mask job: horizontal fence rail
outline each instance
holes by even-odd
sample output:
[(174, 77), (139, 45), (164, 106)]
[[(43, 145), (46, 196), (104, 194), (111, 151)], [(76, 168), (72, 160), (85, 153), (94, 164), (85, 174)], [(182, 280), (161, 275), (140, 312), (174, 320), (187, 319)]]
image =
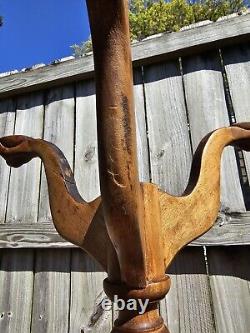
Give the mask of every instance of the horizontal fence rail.
[[(250, 35), (250, 14), (245, 15), (209, 24), (192, 29), (175, 33), (167, 33), (155, 38), (149, 38), (132, 46), (132, 56), (134, 66), (140, 66), (176, 58), (180, 56), (192, 55), (199, 52), (234, 44), (249, 41)], [(6, 77), (0, 78), (0, 99), (31, 91), (44, 89), (49, 87), (90, 78), (93, 78), (94, 72), (93, 57), (90, 55), (79, 59), (71, 60), (61, 63), (56, 62), (52, 65), (25, 72), (21, 74), (16, 74)]]
[[(48, 223), (25, 224), (21, 223), (12, 225), (4, 224), (0, 224), (0, 248), (76, 248), (73, 244), (66, 241), (59, 235), (52, 224), (47, 222)], [(194, 246), (241, 245), (250, 244), (250, 213), (240, 213), (238, 214), (227, 215), (221, 214), (214, 227), (205, 234), (194, 241), (189, 245)]]

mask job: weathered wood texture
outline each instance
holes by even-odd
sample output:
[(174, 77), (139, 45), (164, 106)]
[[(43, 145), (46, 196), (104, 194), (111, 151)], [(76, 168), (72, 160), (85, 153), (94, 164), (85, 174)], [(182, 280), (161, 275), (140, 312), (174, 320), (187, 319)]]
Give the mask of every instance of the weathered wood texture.
[[(105, 296), (103, 291), (102, 282), (106, 275), (94, 261), (86, 255), (82, 250), (72, 251), (71, 276), (71, 312), (69, 333), (79, 332), (79, 326), (83, 332), (91, 332), (96, 333), (102, 331), (109, 332), (112, 327), (112, 312), (106, 312), (102, 310), (100, 303)], [(75, 147), (75, 167), (74, 165), (76, 183), (83, 198), (87, 201), (91, 201), (100, 195), (98, 160), (97, 131), (95, 104), (95, 93), (94, 80), (78, 83), (76, 86), (76, 124)]]
[(245, 213), (239, 214), (225, 214), (221, 213), (214, 227), (205, 234), (191, 243), (191, 245), (209, 245), (207, 246), (216, 245), (239, 245), (250, 244), (250, 225), (249, 212)]
[[(11, 100), (0, 101), (0, 136), (12, 135), (14, 133), (15, 119), (15, 103)], [(6, 166), (5, 160), (1, 159), (0, 162), (0, 177), (1, 181), (0, 200), (0, 222), (1, 224), (5, 222), (5, 218), (7, 203), (9, 184), (10, 168)]]
[(212, 301), (215, 319), (216, 331), (222, 333), (231, 332), (244, 333), (249, 331), (250, 321), (250, 280), (249, 257), (250, 247), (233, 247), (227, 248), (221, 247), (208, 249), (208, 264), (212, 296)]
[[(20, 323), (22, 323), (22, 332), (30, 332), (31, 320), (31, 313), (33, 298), (33, 254), (32, 250), (14, 250), (11, 252), (4, 252), (1, 262), (0, 281), (2, 293), (1, 298), (1, 307), (0, 312), (3, 314), (0, 323), (0, 331), (5, 332), (20, 332)], [(41, 164), (39, 160), (35, 160), (19, 169), (11, 170), (11, 176), (9, 180), (8, 195), (5, 218), (5, 225), (12, 224), (21, 224), (25, 221), (31, 224), (37, 222), (40, 176), (40, 170)], [(26, 96), (18, 99), (15, 117), (13, 115), (13, 110), (9, 113), (12, 118), (11, 130), (16, 134), (28, 134), (36, 137), (42, 135), (43, 113), (43, 102), (42, 93), (36, 93), (28, 97)], [(9, 124), (5, 129), (9, 130)]]
[[(35, 332), (67, 332), (69, 327), (69, 307), (64, 304), (68, 304), (70, 296), (70, 250), (66, 250), (63, 254), (60, 250), (48, 250), (46, 251), (38, 251), (36, 257), (36, 263), (34, 279), (34, 297), (32, 319), (32, 330)], [(71, 167), (73, 167), (74, 141), (74, 109), (75, 105), (74, 94), (74, 88), (72, 85), (49, 90), (46, 96), (45, 105), (44, 128), (43, 138), (57, 145), (64, 153)], [(48, 197), (47, 182), (45, 176), (44, 169), (41, 178), (40, 203), (39, 210), (38, 221), (51, 221)], [(50, 298), (51, 294), (53, 294), (53, 303)]]
[(69, 310), (70, 288), (70, 250), (61, 251), (53, 249), (54, 250), (38, 250), (36, 254), (36, 260), (34, 270), (34, 288), (32, 312), (32, 320), (31, 331), (39, 333), (42, 332), (54, 332), (58, 333), (63, 332), (68, 332), (69, 320)]
[[(11, 174), (9, 188), (8, 201), (6, 213), (6, 223), (33, 223), (37, 222), (40, 179), (40, 175), (41, 163), (39, 159), (36, 159), (18, 169), (11, 169)], [(17, 101), (17, 106), (16, 113), (14, 134), (20, 134), (35, 137), (42, 137), (44, 108), (43, 103), (43, 93), (36, 93), (31, 95), (19, 98)]]
[(21, 223), (9, 225), (10, 224), (0, 224), (0, 248), (35, 248), (54, 247), (52, 248), (61, 247), (73, 247), (72, 243), (67, 242), (59, 236), (53, 225), (51, 221), (46, 223), (41, 221), (41, 223), (31, 224), (25, 224)]
[(103, 279), (107, 276), (98, 265), (81, 250), (74, 250), (72, 252), (71, 279), (70, 326), (69, 333), (80, 332), (78, 327), (81, 327), (83, 333), (88, 332), (96, 333), (103, 332), (110, 332), (112, 328), (112, 311), (104, 311), (101, 306), (101, 302), (106, 296), (103, 290)]
[[(220, 60), (218, 51), (207, 54), (186, 58), (183, 59), (184, 85), (186, 95), (189, 123), (190, 121), (191, 138), (194, 151), (203, 137), (208, 133), (219, 127), (229, 126), (229, 120), (227, 107), (224, 93), (223, 78), (221, 70)], [(231, 211), (245, 211), (245, 207), (237, 167), (234, 151), (231, 147), (224, 152), (222, 161), (221, 174), (221, 209)]]
[(93, 200), (100, 195), (99, 176), (98, 159), (97, 130), (95, 106), (96, 99), (95, 98), (95, 91), (94, 80), (81, 82), (76, 85), (76, 120), (75, 143), (75, 179), (83, 199), (89, 202)]
[[(249, 44), (244, 44), (236, 48), (227, 48), (222, 50), (222, 55), (224, 62), (226, 74), (227, 76), (230, 94), (232, 101), (233, 110), (235, 114), (236, 122), (244, 122), (249, 120), (249, 116), (250, 96), (249, 92), (250, 80), (250, 48)], [(244, 152), (246, 167), (248, 176), (248, 180), (250, 180), (250, 154)]]
[[(38, 223), (36, 224), (20, 224), (8, 225), (4, 224), (0, 225), (0, 248), (69, 248), (74, 248), (75, 246), (61, 238), (51, 223)], [(191, 243), (190, 245), (196, 246), (209, 245), (207, 246), (224, 245), (239, 245), (250, 244), (250, 218), (249, 213), (233, 214), (225, 214), (221, 213), (214, 227), (208, 232)]]
[(146, 109), (148, 128), (148, 132), (150, 159), (151, 178), (152, 182), (158, 184), (163, 190), (175, 195), (180, 195), (184, 190), (187, 183), (191, 164), (191, 152), (189, 139), (188, 124), (186, 114), (184, 95), (182, 84), (182, 79), (178, 61), (146, 67), (144, 67), (145, 89)]
[(149, 155), (148, 146), (147, 127), (145, 109), (145, 94), (143, 80), (142, 72), (142, 68), (134, 69), (134, 95), (135, 111), (136, 123), (137, 145), (138, 162), (139, 172), (139, 177), (141, 182), (151, 181), (150, 180)]
[(105, 296), (103, 291), (102, 282), (106, 275), (83, 251), (73, 249), (72, 258), (68, 250), (54, 250), (39, 250), (35, 252), (31, 250), (2, 250), (0, 253), (0, 285), (1, 289), (0, 306), (0, 326), (1, 332), (11, 333), (28, 332), (36, 333), (41, 332), (63, 332), (67, 333), (86, 332), (110, 332), (112, 325), (112, 311), (102, 311), (100, 303)]
[[(63, 86), (65, 87), (50, 89), (46, 95), (45, 106), (45, 111), (43, 127), (44, 128), (43, 139), (44, 139), (57, 145), (63, 152), (69, 163), (72, 169), (73, 165), (74, 143), (74, 108), (75, 104), (74, 99), (74, 86)], [(42, 171), (40, 193), (39, 208), (38, 221), (51, 221), (51, 217), (49, 205), (47, 181), (45, 176), (44, 167)]]
[[(83, 252), (77, 249), (72, 249), (72, 256), (67, 255), (69, 250), (64, 249), (50, 250), (14, 250), (6, 249), (0, 251), (0, 326), (1, 332), (19, 333), (20, 331), (33, 333), (42, 332), (63, 332), (67, 333), (86, 332), (98, 332), (109, 333), (112, 325), (112, 311), (102, 311), (100, 303), (105, 296), (102, 289), (102, 280), (105, 276), (104, 272)], [(161, 303), (160, 311), (169, 327), (171, 333), (188, 332), (192, 333), (201, 332), (212, 333), (216, 332), (225, 333), (243, 333), (248, 332), (250, 314), (249, 310), (250, 306), (249, 247), (212, 247), (207, 250), (207, 257), (204, 256), (202, 248), (186, 248), (180, 252), (172, 264), (168, 272), (172, 280), (172, 285), (170, 293)], [(208, 271), (206, 264), (205, 257), (208, 261)], [(33, 270), (36, 274), (34, 278)]]
[[(215, 23), (176, 33), (167, 33), (155, 38), (147, 39), (140, 43), (136, 43), (132, 48), (133, 61), (135, 66), (142, 65), (146, 63), (159, 62), (171, 58), (176, 58), (185, 54), (193, 54), (205, 49), (209, 49), (250, 39), (250, 14), (238, 17)], [(31, 70), (21, 74), (15, 74), (8, 77), (4, 77), (0, 79), (0, 98), (12, 96), (36, 89), (37, 90), (65, 83), (93, 77), (93, 60), (92, 56), (87, 56), (82, 58), (68, 61), (60, 64), (56, 64), (40, 68), (35, 70)]]
[(21, 331), (25, 333), (30, 333), (31, 319), (33, 296), (33, 261), (34, 259), (32, 250), (25, 250), (2, 250), (1, 254), (0, 271), (0, 290), (1, 295), (0, 300), (0, 331), (7, 333), (17, 333)]
[(190, 248), (190, 247), (179, 253), (167, 273), (169, 273), (171, 277), (172, 283), (169, 294), (166, 297), (161, 303), (160, 311), (166, 318), (170, 332), (174, 333), (183, 332), (198, 332), (211, 333), (215, 332), (214, 325), (212, 304), (211, 303), (209, 282), (206, 270), (206, 265), (202, 247), (196, 248)]

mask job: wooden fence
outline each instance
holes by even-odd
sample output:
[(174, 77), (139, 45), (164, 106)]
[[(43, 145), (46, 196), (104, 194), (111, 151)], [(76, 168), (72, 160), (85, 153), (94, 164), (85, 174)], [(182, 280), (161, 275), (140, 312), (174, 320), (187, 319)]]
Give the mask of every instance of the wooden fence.
[[(249, 107), (250, 103), (250, 14), (199, 27), (146, 40), (133, 46), (134, 80), (139, 168), (141, 181), (150, 181), (172, 194), (181, 194), (187, 182), (193, 153), (202, 137), (208, 132), (236, 121), (250, 121)], [(105, 296), (102, 290), (102, 281), (105, 274), (87, 255), (59, 237), (51, 222), (44, 171), (39, 158), (18, 169), (10, 169), (0, 159), (0, 294), (0, 333), (36, 333), (43, 332), (52, 333), (109, 332), (117, 313), (102, 311), (100, 303)], [(249, 199), (250, 155), (228, 147), (223, 156), (222, 167), (221, 210), (216, 224), (213, 229), (186, 248), (178, 255), (169, 272), (172, 278), (172, 288), (166, 299), (162, 301), (160, 310), (172, 333), (203, 332), (248, 333), (250, 329), (250, 267), (249, 262), (250, 226)], [(90, 201), (100, 194), (99, 187), (93, 63), (92, 55), (82, 58), (0, 78), (0, 136), (19, 134), (43, 138), (58, 145), (64, 153), (73, 169), (79, 190), (85, 200)]]

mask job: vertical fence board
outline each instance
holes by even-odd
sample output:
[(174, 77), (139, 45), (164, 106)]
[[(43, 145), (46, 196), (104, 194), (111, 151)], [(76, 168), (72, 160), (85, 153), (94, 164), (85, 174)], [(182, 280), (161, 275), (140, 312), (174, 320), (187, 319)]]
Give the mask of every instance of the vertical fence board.
[(75, 176), (76, 182), (83, 199), (89, 202), (100, 196), (99, 180), (98, 157), (97, 132), (96, 116), (95, 91), (94, 81), (85, 81), (77, 84), (76, 89), (76, 134), (75, 157), (76, 162), (75, 165)]
[(169, 329), (171, 333), (178, 333), (182, 332), (189, 333), (194, 333), (198, 332), (211, 333), (215, 333), (214, 322), (212, 313), (211, 300), (208, 277), (206, 271), (205, 260), (202, 247), (192, 248), (186, 248), (179, 253), (170, 268), (168, 273), (170, 274), (172, 282), (171, 288), (169, 293), (165, 299), (165, 305), (161, 303), (161, 312), (167, 319)]
[[(4, 101), (0, 101), (0, 137), (10, 135), (12, 135), (14, 131), (15, 119), (15, 103), (11, 100), (6, 100)], [(9, 182), (10, 168), (2, 157), (0, 160), (0, 177), (1, 181), (0, 200), (0, 223), (4, 223), (6, 210), (8, 192), (9, 188)]]
[[(57, 88), (49, 90), (46, 99), (44, 123), (44, 139), (55, 144), (61, 149), (68, 161), (72, 169), (73, 165), (74, 139), (74, 109), (75, 105), (74, 98), (74, 86), (65, 86), (63, 87)], [(47, 182), (45, 175), (44, 168), (42, 168), (42, 173), (40, 194), (39, 211), (38, 222), (48, 222), (52, 220), (49, 206)]]
[(7, 333), (30, 333), (33, 287), (33, 252), (30, 250), (16, 250), (8, 250), (4, 251), (1, 257), (0, 272), (0, 332)]
[(217, 332), (224, 333), (244, 333), (249, 332), (250, 322), (250, 268), (249, 263), (250, 247), (240, 247), (237, 246), (228, 248), (222, 247), (212, 248), (208, 248), (208, 263), (214, 309), (214, 313)]
[[(146, 113), (147, 117), (150, 157), (151, 177), (153, 182), (158, 184), (162, 189), (172, 194), (180, 195), (185, 188), (188, 178), (191, 161), (191, 151), (186, 113), (183, 86), (178, 61), (170, 63), (144, 67), (145, 96), (146, 102)], [(167, 320), (165, 300), (160, 303), (160, 310), (165, 321)]]
[(146, 103), (150, 156), (152, 181), (158, 184), (164, 190), (177, 195), (181, 194), (185, 188), (188, 178), (191, 161), (191, 153), (186, 115), (183, 87), (178, 61), (163, 64), (150, 66), (144, 68)]
[[(99, 266), (81, 250), (76, 250), (72, 252), (71, 291), (71, 304), (70, 333), (79, 332), (81, 327), (84, 332), (91, 332), (95, 333), (102, 331), (103, 333), (110, 332), (112, 325), (112, 312), (103, 312), (100, 306), (100, 302), (105, 296), (103, 290), (102, 282), (106, 274), (100, 270)], [(94, 81), (88, 81), (77, 84), (76, 91), (76, 155), (75, 174), (76, 180), (80, 193), (86, 201), (91, 201), (100, 195), (98, 160), (97, 131), (96, 120), (95, 88)]]
[(102, 311), (101, 302), (106, 297), (103, 290), (103, 279), (107, 276), (98, 265), (86, 254), (80, 250), (73, 250), (74, 254), (72, 258), (71, 273), (71, 295), (70, 328), (69, 333), (80, 333), (80, 328), (82, 329), (82, 333), (88, 332), (93, 333), (97, 333), (101, 332), (108, 333), (112, 330), (112, 311)]
[[(60, 251), (53, 250), (49, 251), (38, 251), (36, 258), (35, 285), (35, 291), (38, 295), (34, 301), (34, 305), (32, 327), (34, 333), (38, 332), (43, 332), (44, 330), (56, 332), (67, 332), (68, 328), (70, 288), (70, 250), (64, 250)], [(70, 165), (73, 169), (74, 137), (74, 113), (75, 109), (74, 86), (72, 85), (49, 90), (46, 99), (44, 126), (44, 139), (55, 144), (62, 150)], [(38, 218), (40, 222), (51, 221), (51, 215), (49, 205), (46, 176), (43, 168), (41, 183), (39, 213)], [(53, 301), (48, 297), (53, 293)]]
[(67, 250), (53, 249), (47, 250), (37, 250), (35, 273), (34, 290), (31, 333), (39, 333), (50, 332), (57, 333), (68, 332), (69, 316), (70, 288), (70, 257)]
[[(40, 174), (41, 163), (39, 159), (36, 158), (17, 169), (11, 168), (10, 185), (8, 199), (8, 204), (6, 218), (6, 223), (33, 223), (37, 222), (39, 194)], [(20, 134), (33, 137), (42, 137), (43, 123), (43, 93), (35, 93), (33, 94), (19, 98), (17, 104), (15, 130), (15, 134)]]
[[(236, 120), (238, 122), (250, 122), (250, 114), (249, 110), (250, 102), (250, 95), (249, 91), (250, 83), (250, 48), (249, 44), (243, 44), (243, 45), (231, 48), (227, 48), (222, 52), (223, 56), (224, 63), (228, 81), (229, 88)], [(247, 171), (248, 177), (249, 182), (250, 180), (250, 154), (244, 152)]]
[[(183, 60), (184, 82), (188, 112), (190, 123), (191, 135), (193, 148), (196, 149), (201, 139), (209, 132), (217, 128), (229, 125), (229, 120), (224, 91), (223, 79), (218, 51), (214, 53), (197, 56), (193, 56)], [(222, 163), (221, 184), (221, 198), (222, 210), (239, 211), (245, 211), (245, 207), (239, 177), (235, 155), (232, 147), (229, 147), (223, 155)]]
[[(0, 325), (2, 325), (1, 332), (20, 332), (20, 324), (22, 328), (22, 332), (30, 332), (30, 327), (33, 287), (33, 250), (22, 251), (18, 250), (14, 250), (5, 252), (1, 265), (1, 306), (3, 310), (0, 311), (4, 312), (3, 320)], [(18, 169), (11, 169), (11, 172), (6, 219), (6, 223), (33, 223), (37, 222), (38, 203), (40, 175), (40, 161), (36, 159)], [(15, 128), (15, 134), (22, 134), (35, 137), (41, 137), (43, 125), (43, 98), (41, 93), (36, 93), (25, 97), (19, 98), (17, 105)], [(14, 119), (11, 119), (14, 123)]]
[(150, 177), (149, 159), (149, 155), (147, 137), (146, 119), (145, 112), (144, 86), (143, 85), (142, 71), (141, 67), (134, 69), (134, 91), (135, 111), (136, 123), (137, 151), (138, 159), (139, 177), (141, 182), (149, 181)]

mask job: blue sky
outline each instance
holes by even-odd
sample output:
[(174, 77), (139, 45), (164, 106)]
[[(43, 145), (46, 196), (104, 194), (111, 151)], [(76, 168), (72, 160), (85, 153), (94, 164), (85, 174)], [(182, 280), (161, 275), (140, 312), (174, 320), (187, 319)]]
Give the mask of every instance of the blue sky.
[(56, 59), (72, 55), (71, 45), (78, 43), (87, 39), (90, 33), (85, 0), (0, 0), (0, 14), (4, 19), (4, 24), (0, 31), (0, 73), (15, 69), (19, 70), (26, 67), (30, 67), (35, 64), (42, 63), (46, 64)]

